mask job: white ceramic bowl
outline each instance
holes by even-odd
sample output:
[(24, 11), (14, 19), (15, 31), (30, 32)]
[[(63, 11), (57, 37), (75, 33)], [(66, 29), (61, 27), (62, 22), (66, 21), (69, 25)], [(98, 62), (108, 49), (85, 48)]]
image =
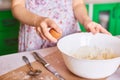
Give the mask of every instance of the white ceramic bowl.
[(61, 51), (65, 64), (70, 71), (77, 75), (81, 77), (87, 78), (94, 79), (104, 78), (109, 76), (115, 72), (118, 68), (120, 63), (120, 57), (112, 58), (114, 59), (100, 60), (92, 60), (82, 59), (78, 59), (74, 57), (70, 56), (70, 54), (78, 49), (82, 46), (95, 46), (99, 48), (110, 48), (114, 50), (115, 54), (120, 54), (120, 39), (117, 38), (112, 36), (100, 33), (94, 35), (91, 33), (74, 33), (76, 34), (72, 34), (62, 38), (58, 41), (57, 46), (60, 51)]

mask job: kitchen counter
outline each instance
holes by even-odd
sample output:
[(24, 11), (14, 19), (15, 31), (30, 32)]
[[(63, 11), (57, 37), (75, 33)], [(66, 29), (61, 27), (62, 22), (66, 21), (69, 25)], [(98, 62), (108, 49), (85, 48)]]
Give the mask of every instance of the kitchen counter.
[[(0, 70), (0, 75), (3, 75), (11, 71), (16, 69), (25, 65), (25, 63), (22, 59), (22, 56), (27, 56), (29, 58), (30, 62), (34, 62), (35, 60), (31, 54), (33, 51), (27, 51), (29, 52), (24, 52), (12, 54), (3, 56), (0, 56), (0, 65), (1, 63)], [(53, 47), (44, 49), (37, 50), (33, 50), (35, 51), (42, 55), (44, 57), (51, 54), (51, 53), (55, 53), (58, 49), (56, 47)], [(106, 79), (107, 80), (120, 80), (120, 75), (119, 77), (120, 73), (120, 69), (119, 69), (115, 72), (117, 73), (115, 73)], [(81, 80), (83, 80), (82, 78)]]
[[(22, 59), (22, 56), (27, 56), (29, 58), (30, 62), (34, 62), (35, 60), (32, 55), (31, 53), (34, 51), (29, 51), (30, 52), (25, 52), (10, 54), (11, 55), (0, 56), (0, 64), (3, 64), (1, 65), (0, 66), (0, 75), (2, 75), (8, 72), (18, 68), (24, 65), (25, 65), (25, 63)], [(52, 53), (58, 49), (56, 47), (52, 47), (52, 48), (43, 49), (39, 50), (33, 50), (36, 52), (40, 53), (40, 54), (44, 57), (50, 54), (51, 53)]]

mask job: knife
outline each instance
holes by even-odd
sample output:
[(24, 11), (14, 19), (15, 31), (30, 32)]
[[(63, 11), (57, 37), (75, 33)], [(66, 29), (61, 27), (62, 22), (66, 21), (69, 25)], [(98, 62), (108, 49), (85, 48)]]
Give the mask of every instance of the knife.
[(34, 57), (36, 60), (37, 61), (40, 63), (42, 63), (44, 67), (57, 77), (59, 80), (65, 80), (55, 69), (55, 68), (48, 63), (41, 55), (36, 53), (37, 52), (34, 52), (32, 53)]

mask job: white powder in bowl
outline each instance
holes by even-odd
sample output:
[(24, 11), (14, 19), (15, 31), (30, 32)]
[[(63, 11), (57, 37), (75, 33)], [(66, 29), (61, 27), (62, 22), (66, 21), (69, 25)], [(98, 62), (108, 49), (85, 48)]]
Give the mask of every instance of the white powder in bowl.
[(78, 50), (71, 54), (71, 56), (72, 56), (78, 59), (85, 59), (94, 60), (98, 60), (111, 59), (117, 57), (118, 55), (114, 53), (115, 52), (111, 49), (107, 49), (109, 48), (101, 49), (96, 47), (82, 46), (84, 47), (80, 47)]

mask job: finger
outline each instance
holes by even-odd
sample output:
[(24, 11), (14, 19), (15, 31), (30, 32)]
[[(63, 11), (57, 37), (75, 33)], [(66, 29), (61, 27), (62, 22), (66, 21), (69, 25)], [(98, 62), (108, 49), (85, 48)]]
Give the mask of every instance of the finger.
[(104, 28), (102, 26), (100, 32), (103, 33), (110, 35), (113, 35)]
[(90, 29), (90, 33), (91, 31), (94, 35), (96, 32), (96, 25), (93, 23), (91, 23)]
[(42, 39), (47, 40), (44, 36), (41, 31), (41, 28), (39, 27), (37, 27), (36, 30), (37, 33)]
[(89, 25), (88, 23), (86, 27), (85, 27), (88, 32), (92, 31), (90, 29), (90, 28), (92, 25), (90, 22)]
[(99, 29), (100, 27), (99, 32), (107, 34), (110, 34), (111, 35), (104, 27), (99, 24), (98, 25)]
[(43, 34), (45, 37), (46, 38), (48, 38), (46, 39), (52, 42), (57, 42), (57, 38), (56, 40), (49, 32), (48, 29), (48, 25), (47, 24), (43, 22), (42, 24), (41, 22), (41, 27), (42, 29), (41, 30)]
[(48, 24), (47, 26), (46, 22), (41, 22), (40, 27), (41, 25), (41, 33), (42, 33), (44, 37), (48, 39), (46, 35), (45, 37), (45, 33), (48, 32), (43, 29), (48, 29)]
[(54, 28), (54, 31), (55, 29), (58, 33), (62, 33), (61, 27), (60, 29), (57, 24), (53, 21), (52, 20), (48, 22), (48, 24), (50, 28)]
[(97, 34), (98, 33), (100, 32), (100, 29), (102, 26), (98, 24), (97, 23), (95, 29)]

